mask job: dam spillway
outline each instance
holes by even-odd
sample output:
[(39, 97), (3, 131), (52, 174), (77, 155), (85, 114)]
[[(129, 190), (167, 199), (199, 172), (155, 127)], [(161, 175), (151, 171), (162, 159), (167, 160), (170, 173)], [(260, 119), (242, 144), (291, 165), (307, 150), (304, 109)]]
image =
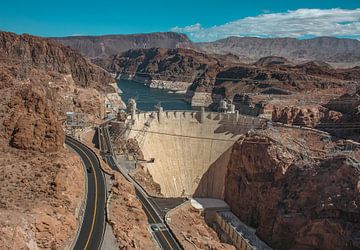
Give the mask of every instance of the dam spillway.
[(153, 163), (145, 164), (145, 166), (152, 176), (154, 181), (160, 185), (162, 194), (166, 197), (174, 197), (187, 196), (221, 198), (224, 196), (225, 179), (232, 146), (241, 135), (247, 132), (251, 129), (261, 126), (261, 120), (255, 117), (244, 116), (237, 114), (230, 114), (200, 111), (160, 111), (156, 112), (147, 112), (134, 114), (130, 117), (131, 125), (127, 134), (127, 138), (135, 138), (138, 142), (145, 159), (155, 159)]

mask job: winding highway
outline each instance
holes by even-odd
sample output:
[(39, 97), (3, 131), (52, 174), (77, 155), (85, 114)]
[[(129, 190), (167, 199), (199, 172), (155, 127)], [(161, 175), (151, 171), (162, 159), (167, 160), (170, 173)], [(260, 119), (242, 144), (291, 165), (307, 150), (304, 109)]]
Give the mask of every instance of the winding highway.
[(146, 214), (148, 219), (148, 223), (150, 224), (152, 232), (158, 243), (162, 249), (182, 249), (166, 225), (161, 217), (156, 211), (149, 201), (147, 196), (141, 187), (127, 174), (116, 164), (113, 158), (112, 153), (111, 146), (109, 140), (110, 140), (107, 129), (103, 127), (99, 127), (99, 143), (102, 155), (108, 164), (113, 170), (118, 171), (122, 173), (126, 179), (133, 183), (135, 188), (136, 194), (142, 205)]
[(100, 249), (102, 243), (105, 226), (105, 215), (106, 193), (106, 188), (104, 176), (102, 170), (101, 170), (99, 161), (96, 155), (88, 147), (71, 137), (66, 137), (65, 144), (74, 150), (81, 158), (86, 169), (87, 179), (87, 197), (85, 209), (83, 216), (83, 220), (74, 248), (75, 250), (90, 249)]

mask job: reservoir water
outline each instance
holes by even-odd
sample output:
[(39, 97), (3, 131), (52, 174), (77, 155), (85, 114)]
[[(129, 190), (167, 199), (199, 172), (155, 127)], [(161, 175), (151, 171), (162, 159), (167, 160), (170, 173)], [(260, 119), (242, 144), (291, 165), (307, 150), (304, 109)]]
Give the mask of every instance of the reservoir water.
[(128, 80), (118, 80), (117, 83), (119, 87), (123, 92), (121, 96), (124, 102), (127, 103), (129, 98), (134, 98), (137, 102), (137, 108), (144, 111), (151, 111), (155, 109), (154, 106), (160, 102), (161, 106), (166, 110), (191, 110), (191, 105), (185, 102), (185, 95), (169, 92), (169, 90), (157, 89), (151, 88), (143, 84)]

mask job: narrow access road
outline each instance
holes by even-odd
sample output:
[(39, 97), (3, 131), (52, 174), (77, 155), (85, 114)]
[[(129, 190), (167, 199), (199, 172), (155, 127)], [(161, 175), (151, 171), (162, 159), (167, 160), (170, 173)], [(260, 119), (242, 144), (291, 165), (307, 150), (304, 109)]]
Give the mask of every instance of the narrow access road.
[(148, 198), (142, 189), (133, 181), (131, 177), (124, 172), (119, 169), (113, 158), (108, 131), (103, 127), (99, 127), (99, 135), (100, 139), (99, 141), (100, 145), (100, 149), (102, 149), (102, 155), (109, 166), (114, 170), (122, 173), (125, 177), (128, 180), (134, 184), (136, 194), (142, 205), (146, 214), (154, 236), (159, 244), (160, 244), (161, 248), (166, 250), (171, 249), (177, 250), (182, 249), (175, 238), (166, 225), (161, 217), (156, 211), (154, 207), (151, 204)]
[(71, 137), (66, 137), (65, 143), (77, 153), (81, 158), (86, 168), (87, 180), (87, 198), (85, 210), (83, 216), (83, 220), (78, 237), (74, 246), (74, 250), (91, 249), (100, 249), (103, 239), (105, 227), (105, 216), (106, 194), (106, 188), (104, 176), (100, 166), (99, 160), (92, 150), (80, 142)]

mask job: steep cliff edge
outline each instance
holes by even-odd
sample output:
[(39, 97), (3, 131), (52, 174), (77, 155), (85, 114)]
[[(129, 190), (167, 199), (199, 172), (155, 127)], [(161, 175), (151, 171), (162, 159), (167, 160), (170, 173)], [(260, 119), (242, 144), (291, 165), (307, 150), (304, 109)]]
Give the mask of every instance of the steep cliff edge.
[(80, 159), (73, 153), (64, 147), (64, 134), (63, 126), (65, 111), (79, 111), (84, 112), (89, 122), (96, 122), (103, 116), (104, 100), (105, 94), (116, 91), (109, 83), (114, 81), (106, 71), (90, 63), (78, 53), (55, 42), (28, 35), (19, 36), (12, 33), (0, 32), (0, 172), (0, 190), (1, 194), (0, 209), (0, 249), (48, 249), (69, 247), (79, 225), (79, 211), (84, 198), (85, 173)]
[[(261, 106), (263, 114), (267, 115), (272, 121), (288, 124), (315, 128), (326, 131), (338, 137), (359, 141), (360, 137), (360, 132), (358, 124), (360, 120), (360, 99), (359, 90), (355, 91), (347, 88), (339, 88), (335, 90), (319, 91), (311, 93), (307, 93), (303, 95), (293, 95), (285, 96), (281, 98), (272, 100), (265, 96), (248, 96), (247, 104), (243, 103), (243, 109), (250, 108), (250, 106)], [(238, 105), (240, 109), (242, 105)]]
[(360, 182), (359, 157), (359, 147), (350, 154), (340, 152), (336, 155), (332, 151), (340, 141), (330, 141), (320, 134), (296, 129), (278, 127), (274, 129), (244, 136), (233, 147), (231, 158), (226, 179), (225, 199), (233, 211), (242, 221), (256, 229), (256, 234), (276, 249), (356, 249), (360, 247), (359, 236), (359, 221), (360, 215), (359, 202)]
[(21, 63), (23, 67), (20, 71), (15, 74), (16, 78), (27, 78), (32, 68), (34, 68), (48, 72), (55, 72), (61, 74), (70, 74), (76, 84), (82, 87), (93, 87), (99, 90), (112, 90), (108, 86), (108, 84), (114, 81), (110, 75), (100, 68), (90, 63), (76, 51), (53, 41), (25, 34), (20, 36), (13, 33), (5, 32), (0, 32), (0, 46), (1, 60), (10, 60), (14, 63)]
[(201, 75), (210, 67), (215, 67), (220, 65), (220, 61), (214, 57), (199, 53), (193, 50), (177, 48), (177, 49), (152, 48), (150, 49), (135, 49), (103, 59), (95, 59), (93, 62), (110, 72), (115, 73), (123, 77), (132, 79), (146, 84), (152, 87), (159, 88), (163, 88), (175, 90), (186, 90), (192, 84), (195, 79)]

